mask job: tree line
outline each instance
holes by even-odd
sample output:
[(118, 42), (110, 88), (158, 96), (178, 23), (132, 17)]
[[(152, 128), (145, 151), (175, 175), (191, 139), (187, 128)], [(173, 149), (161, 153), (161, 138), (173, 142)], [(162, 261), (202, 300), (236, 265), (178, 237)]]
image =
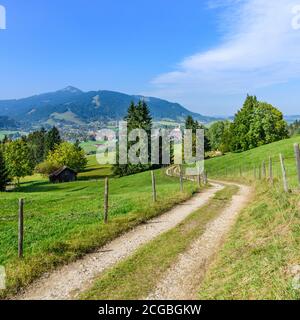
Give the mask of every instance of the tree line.
[[(236, 114), (233, 121), (219, 121), (206, 128), (190, 116), (185, 119), (185, 129), (193, 129), (193, 154), (196, 154), (196, 141), (195, 134), (197, 129), (205, 129), (204, 151), (241, 152), (266, 144), (281, 140), (289, 137), (288, 127), (281, 112), (270, 104), (258, 101), (257, 97), (248, 95), (243, 106)], [(0, 145), (0, 190), (4, 190), (7, 183), (14, 178), (19, 185), (21, 178), (36, 172), (46, 175), (65, 165), (78, 172), (84, 169), (87, 163), (84, 151), (80, 148), (78, 140), (75, 144), (62, 141), (58, 129), (54, 127), (48, 131), (43, 128), (17, 140), (11, 141), (6, 136)], [(119, 164), (119, 155), (117, 151), (117, 162), (113, 167), (114, 175), (123, 176), (157, 168), (162, 165), (151, 165), (151, 140), (152, 118), (148, 107), (145, 101), (140, 101), (136, 104), (132, 102), (124, 119), (128, 125), (128, 133), (134, 129), (142, 129), (148, 134), (148, 164)], [(139, 141), (127, 143), (127, 155), (130, 148)], [(174, 157), (174, 146), (171, 142), (171, 164)], [(159, 158), (161, 164), (162, 146), (160, 142)], [(141, 151), (137, 150), (137, 158)]]
[[(192, 149), (193, 155), (196, 155), (196, 129), (204, 129), (205, 133), (204, 140), (204, 148), (206, 153), (209, 151), (219, 151), (223, 153), (230, 152), (242, 152), (266, 144), (281, 140), (289, 137), (289, 133), (287, 124), (283, 118), (283, 114), (276, 108), (265, 102), (258, 101), (257, 97), (248, 95), (242, 107), (236, 114), (233, 121), (220, 121), (213, 123), (208, 129), (196, 120), (194, 120), (192, 116), (188, 116), (185, 121), (185, 129), (193, 129), (193, 138)], [(152, 120), (147, 104), (141, 100), (136, 106), (133, 102), (128, 110), (128, 115), (123, 119), (128, 122), (128, 132), (137, 128), (144, 129), (151, 138)], [(148, 144), (149, 150), (149, 165), (125, 164), (127, 165), (117, 163), (114, 168), (115, 175), (122, 176), (148, 170), (154, 168), (151, 164), (151, 143), (150, 140)], [(133, 144), (137, 143), (137, 141), (128, 143), (128, 151)], [(173, 148), (171, 148), (171, 164), (173, 156)], [(118, 153), (117, 155), (117, 161), (118, 163)]]
[(257, 97), (248, 95), (242, 108), (237, 113), (234, 118), (233, 122), (227, 121), (220, 121), (213, 124), (208, 131), (208, 137), (211, 150), (218, 150), (224, 153), (229, 152), (240, 152), (245, 151), (267, 144), (284, 139), (289, 138), (289, 132), (287, 124), (283, 118), (283, 114), (276, 108), (270, 104), (258, 101)]
[(15, 180), (18, 186), (20, 185), (20, 179), (26, 176), (31, 175), (35, 172), (47, 175), (65, 165), (78, 172), (84, 169), (87, 163), (87, 162), (84, 152), (79, 145), (78, 141), (74, 144), (69, 143), (62, 140), (59, 131), (55, 126), (51, 130), (47, 131), (43, 128), (37, 131), (32, 132), (27, 136), (23, 136), (19, 139), (13, 141), (6, 136), (0, 143), (0, 191), (5, 191), (7, 184), (12, 181)]

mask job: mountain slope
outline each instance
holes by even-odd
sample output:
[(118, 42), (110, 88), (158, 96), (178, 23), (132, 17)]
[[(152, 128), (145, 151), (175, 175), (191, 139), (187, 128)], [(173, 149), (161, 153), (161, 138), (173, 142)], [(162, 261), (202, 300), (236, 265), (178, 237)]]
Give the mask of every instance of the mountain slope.
[(0, 129), (15, 129), (17, 126), (17, 122), (16, 124), (15, 120), (11, 119), (6, 116), (0, 116)]
[(8, 100), (0, 101), (0, 115), (8, 116), (17, 120), (29, 123), (41, 122), (45, 122), (54, 117), (63, 119), (65, 114), (72, 114), (69, 120), (76, 118), (76, 122), (80, 121), (85, 122), (119, 120), (123, 118), (126, 113), (131, 101), (137, 102), (142, 99), (146, 101), (155, 120), (170, 120), (181, 121), (189, 115), (202, 122), (206, 123), (216, 120), (215, 118), (203, 116), (189, 111), (179, 104), (156, 98), (131, 95), (110, 91), (96, 91), (84, 92), (76, 88), (70, 86), (66, 88), (55, 92), (38, 95), (23, 99), (15, 100)]

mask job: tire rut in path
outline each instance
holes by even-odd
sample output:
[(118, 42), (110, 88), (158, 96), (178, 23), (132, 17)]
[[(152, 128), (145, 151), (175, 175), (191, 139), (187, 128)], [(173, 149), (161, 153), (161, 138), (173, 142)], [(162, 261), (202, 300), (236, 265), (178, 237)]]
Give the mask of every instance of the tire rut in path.
[(252, 192), (250, 187), (242, 185), (237, 185), (240, 191), (233, 197), (231, 202), (216, 219), (208, 223), (207, 228), (203, 235), (194, 242), (187, 251), (180, 255), (177, 261), (166, 273), (156, 288), (147, 298), (153, 300), (192, 300), (197, 299), (197, 292), (200, 287), (205, 274), (213, 258), (222, 244), (226, 235), (234, 223), (240, 211), (245, 207)]
[(145, 244), (164, 232), (173, 228), (193, 212), (208, 202), (213, 197), (215, 193), (223, 188), (219, 183), (212, 183), (213, 187), (199, 193), (186, 202), (176, 206), (167, 212), (153, 219), (142, 225), (138, 226), (131, 231), (117, 238), (94, 253), (86, 255), (83, 259), (74, 262), (64, 266), (48, 274), (46, 274), (34, 282), (22, 292), (13, 299), (19, 300), (66, 300), (75, 299), (78, 294), (89, 288), (95, 278), (101, 274), (102, 272), (133, 253), (142, 245)]

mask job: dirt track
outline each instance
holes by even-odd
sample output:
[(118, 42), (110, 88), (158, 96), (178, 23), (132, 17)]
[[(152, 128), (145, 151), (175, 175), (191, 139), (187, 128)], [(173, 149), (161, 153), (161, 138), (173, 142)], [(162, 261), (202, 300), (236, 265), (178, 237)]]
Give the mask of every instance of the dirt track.
[(179, 257), (177, 261), (168, 271), (153, 293), (149, 295), (148, 299), (155, 300), (190, 300), (197, 299), (197, 292), (201, 284), (201, 282), (210, 263), (220, 247), (224, 240), (224, 238), (234, 223), (240, 211), (246, 205), (251, 193), (250, 187), (239, 185), (240, 190), (238, 194), (234, 196), (229, 206), (225, 208), (221, 215), (208, 224), (207, 228), (204, 234), (192, 244), (190, 248)]
[(175, 207), (161, 216), (154, 219), (145, 224), (138, 227), (116, 239), (96, 252), (88, 255), (82, 259), (62, 267), (51, 273), (43, 276), (14, 298), (16, 299), (23, 300), (62, 300), (75, 299), (78, 294), (82, 292), (90, 286), (95, 278), (102, 272), (133, 253), (142, 245), (148, 242), (164, 232), (174, 227), (189, 215), (200, 207), (207, 203), (217, 191), (223, 188), (221, 184), (217, 183), (212, 183), (213, 187), (206, 190), (196, 195), (191, 199)]

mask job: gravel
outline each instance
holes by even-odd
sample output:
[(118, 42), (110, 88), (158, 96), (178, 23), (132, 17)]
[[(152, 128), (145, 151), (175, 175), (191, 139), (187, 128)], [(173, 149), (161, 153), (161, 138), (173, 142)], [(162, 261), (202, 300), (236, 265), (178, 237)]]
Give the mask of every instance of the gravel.
[(252, 192), (250, 187), (239, 185), (239, 193), (233, 197), (231, 202), (217, 218), (209, 223), (205, 232), (202, 236), (195, 241), (187, 251), (180, 255), (177, 261), (167, 272), (154, 291), (149, 295), (147, 299), (156, 300), (197, 300), (197, 293), (201, 287), (201, 283), (208, 268), (214, 257), (218, 251), (230, 229), (234, 223), (241, 209), (245, 207)]
[(203, 191), (184, 203), (176, 206), (172, 209), (164, 214), (146, 223), (135, 228), (131, 231), (121, 236), (92, 254), (87, 255), (82, 259), (64, 266), (50, 273), (44, 275), (33, 283), (24, 291), (14, 298), (18, 300), (70, 300), (75, 299), (82, 292), (89, 288), (97, 276), (123, 259), (133, 254), (141, 245), (145, 244), (164, 232), (173, 228), (193, 212), (208, 202), (214, 195), (219, 190), (223, 188), (219, 183), (213, 183), (211, 188)]

